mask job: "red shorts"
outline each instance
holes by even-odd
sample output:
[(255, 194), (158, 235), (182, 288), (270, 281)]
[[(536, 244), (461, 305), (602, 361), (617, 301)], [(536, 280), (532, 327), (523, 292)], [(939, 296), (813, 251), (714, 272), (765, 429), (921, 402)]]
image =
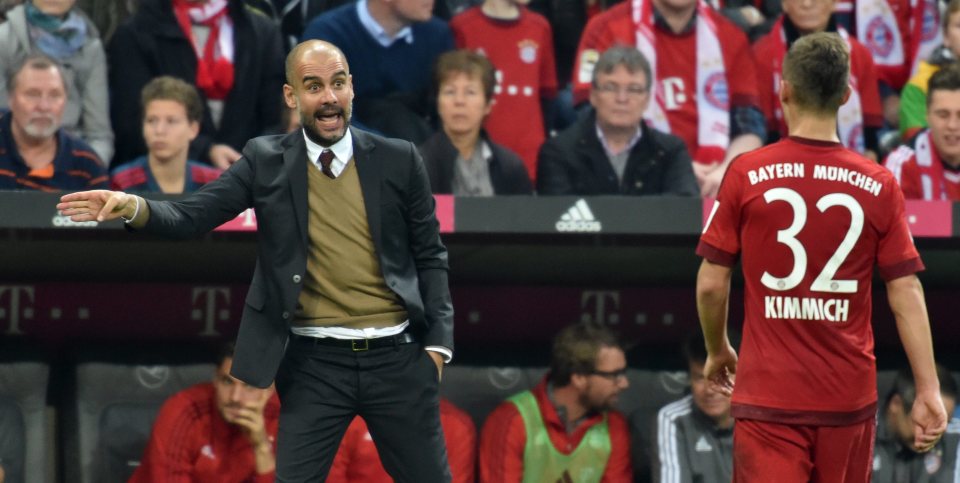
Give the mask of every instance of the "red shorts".
[(790, 425), (752, 420), (737, 420), (734, 429), (734, 446), (733, 483), (818, 483), (868, 483), (871, 477), (873, 449), (876, 427), (875, 416), (862, 422), (846, 426), (822, 426)]

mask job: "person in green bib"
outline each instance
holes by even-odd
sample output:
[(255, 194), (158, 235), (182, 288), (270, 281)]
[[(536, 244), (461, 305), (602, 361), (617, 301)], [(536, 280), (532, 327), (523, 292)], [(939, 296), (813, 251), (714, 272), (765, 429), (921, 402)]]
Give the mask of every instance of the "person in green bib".
[(501, 404), (488, 416), (481, 432), (480, 451), (480, 483), (553, 483), (557, 482), (596, 483), (631, 482), (633, 477), (630, 459), (630, 437), (625, 417), (613, 408), (621, 391), (628, 387), (626, 358), (618, 337), (606, 327), (583, 323), (564, 328), (553, 341), (550, 369), (544, 380), (531, 390), (514, 395)]

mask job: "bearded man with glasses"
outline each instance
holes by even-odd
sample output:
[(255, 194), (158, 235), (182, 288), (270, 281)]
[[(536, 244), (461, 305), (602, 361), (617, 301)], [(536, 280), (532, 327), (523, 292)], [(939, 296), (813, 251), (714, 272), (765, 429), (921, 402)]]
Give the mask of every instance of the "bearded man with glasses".
[(488, 416), (482, 430), (480, 448), (480, 481), (504, 483), (525, 481), (632, 482), (629, 433), (624, 415), (613, 409), (620, 392), (628, 387), (626, 358), (618, 337), (607, 328), (593, 324), (578, 324), (566, 328), (557, 335), (553, 344), (550, 370), (542, 382), (532, 389), (508, 398)]

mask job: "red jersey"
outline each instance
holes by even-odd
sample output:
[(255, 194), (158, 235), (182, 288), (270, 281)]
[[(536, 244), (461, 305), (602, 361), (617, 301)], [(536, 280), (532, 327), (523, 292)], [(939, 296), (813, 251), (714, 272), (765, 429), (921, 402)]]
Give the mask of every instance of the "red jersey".
[[(676, 34), (658, 20), (653, 28), (656, 53), (656, 93), (664, 98), (664, 108), (671, 133), (683, 139), (691, 156), (699, 151), (697, 132), (698, 128), (696, 58), (696, 31), (693, 19), (686, 31)], [(604, 51), (615, 45), (636, 45), (636, 25), (633, 20), (631, 2), (622, 2), (590, 20), (583, 33), (575, 60), (573, 86), (574, 103), (578, 104), (587, 100), (589, 96), (594, 65)], [(729, 107), (759, 107), (756, 83), (756, 69), (747, 38), (741, 30), (717, 12), (709, 10), (717, 29), (717, 36), (724, 43), (722, 52), (728, 91)]]
[(891, 171), (898, 182), (905, 198), (910, 199), (935, 200), (947, 200), (960, 201), (960, 167), (952, 167), (942, 161), (929, 135), (929, 130), (924, 130), (914, 138), (914, 146), (901, 146), (889, 154), (885, 161), (884, 165)]
[[(526, 432), (523, 419), (516, 405), (508, 401), (501, 404), (487, 417), (482, 430), (480, 446), (480, 482), (485, 483), (520, 483), (523, 479), (523, 463), (526, 441)], [(590, 428), (603, 422), (603, 414), (596, 414), (587, 418), (571, 433), (567, 433), (565, 423), (561, 421), (554, 406), (546, 394), (546, 379), (531, 390), (536, 400), (551, 442), (555, 450), (566, 455), (574, 451)], [(634, 481), (630, 457), (630, 435), (625, 418), (618, 411), (607, 411), (611, 452), (600, 483), (617, 483)]]
[[(382, 466), (376, 447), (363, 419), (357, 416), (351, 423), (341, 442), (326, 483), (389, 483), (393, 481)], [(448, 459), (454, 483), (471, 483), (475, 482), (477, 433), (473, 421), (467, 413), (441, 398), (440, 407), (440, 417), (445, 439)]]
[[(754, 56), (757, 60), (758, 87), (760, 103), (769, 131), (780, 133), (781, 137), (785, 137), (789, 134), (779, 101), (779, 86), (782, 75), (782, 63), (787, 50), (784, 38), (784, 30), (780, 19), (772, 30), (753, 45)], [(862, 121), (864, 126), (879, 128), (883, 126), (883, 116), (876, 71), (870, 52), (854, 38), (848, 38), (850, 49), (851, 78), (856, 79), (856, 88), (859, 95), (862, 113)]]
[[(254, 453), (249, 441), (238, 426), (225, 422), (217, 409), (213, 384), (207, 383), (194, 386), (176, 394), (166, 401), (162, 407), (152, 430), (142, 462), (128, 483), (272, 483), (275, 478), (274, 472), (260, 475), (255, 474)], [(264, 417), (267, 433), (272, 441), (276, 438), (279, 413), (279, 401), (274, 393), (264, 410)]]
[(713, 262), (731, 267), (740, 255), (744, 280), (744, 331), (732, 402), (734, 417), (792, 424), (843, 425), (856, 423), (874, 415), (877, 398), (871, 322), (871, 288), (874, 264), (884, 280), (891, 280), (924, 269), (912, 241), (904, 215), (903, 197), (890, 171), (835, 143), (792, 137), (738, 157), (729, 167), (696, 253)]
[(477, 5), (454, 17), (449, 24), (458, 48), (466, 48), (478, 51), (486, 55), (495, 67), (497, 83), (492, 109), (485, 122), (484, 126), (491, 139), (517, 153), (523, 160), (531, 179), (535, 179), (537, 155), (545, 137), (541, 99), (555, 97), (557, 89), (552, 31), (549, 22), (542, 16), (520, 6), (519, 18), (507, 20), (490, 18)]

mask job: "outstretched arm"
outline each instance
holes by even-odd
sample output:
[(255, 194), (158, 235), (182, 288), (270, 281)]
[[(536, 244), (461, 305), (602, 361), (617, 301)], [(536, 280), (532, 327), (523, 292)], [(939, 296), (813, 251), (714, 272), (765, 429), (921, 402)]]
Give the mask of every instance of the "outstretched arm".
[(122, 218), (128, 221), (133, 228), (142, 228), (149, 218), (149, 209), (145, 200), (135, 195), (117, 191), (99, 190), (92, 191), (76, 192), (62, 196), (57, 208), (65, 216), (69, 216), (72, 221), (78, 222), (93, 221), (102, 222)]
[(931, 332), (921, 284), (915, 274), (887, 281), (888, 301), (895, 317), (900, 338), (910, 363), (916, 385), (916, 398), (911, 412), (914, 428), (914, 449), (920, 452), (928, 451), (934, 446), (946, 429), (948, 418), (941, 398), (939, 381), (937, 376), (933, 353)]
[(727, 334), (728, 307), (732, 268), (704, 259), (698, 274), (697, 283), (697, 307), (708, 356), (705, 365), (705, 374), (713, 389), (727, 396), (731, 396), (733, 389), (733, 377), (736, 371), (737, 355), (730, 343)]

